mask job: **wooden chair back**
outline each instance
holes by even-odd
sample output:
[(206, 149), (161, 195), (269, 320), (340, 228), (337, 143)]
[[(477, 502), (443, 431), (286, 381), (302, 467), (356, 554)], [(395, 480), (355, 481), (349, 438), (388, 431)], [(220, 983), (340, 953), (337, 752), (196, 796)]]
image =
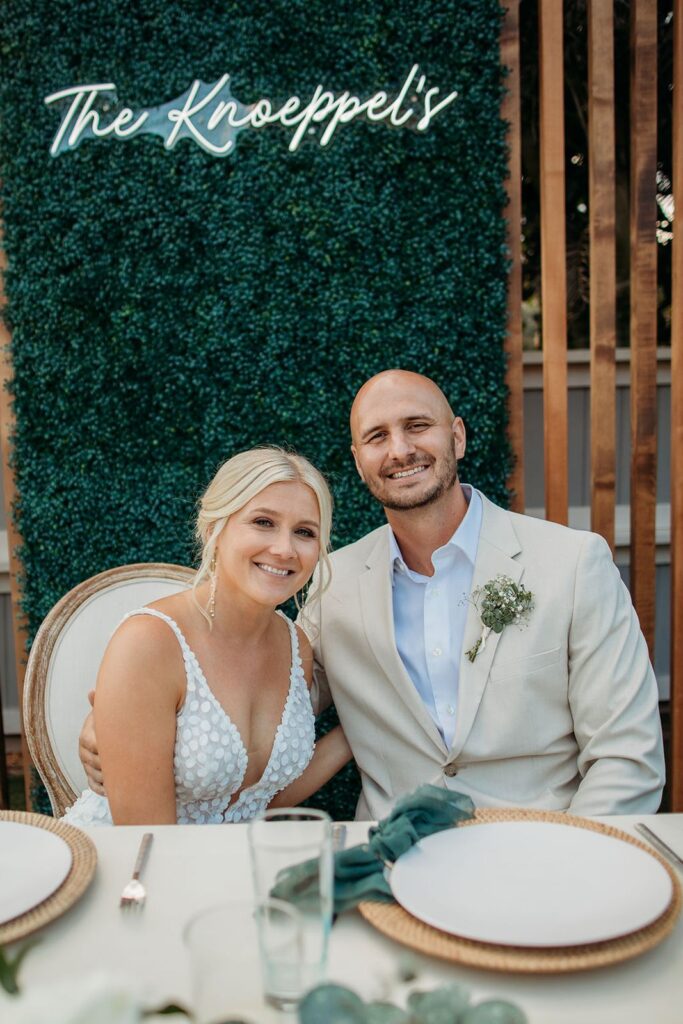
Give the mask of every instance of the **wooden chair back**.
[(47, 790), (54, 814), (59, 817), (86, 786), (86, 777), (78, 756), (78, 737), (89, 707), (87, 695), (95, 686), (98, 669), (109, 639), (125, 613), (189, 587), (194, 574), (190, 568), (164, 563), (138, 563), (110, 569), (84, 581), (67, 593), (51, 610), (42, 624), (33, 643), (26, 671), (23, 698), (24, 729), (33, 761)]

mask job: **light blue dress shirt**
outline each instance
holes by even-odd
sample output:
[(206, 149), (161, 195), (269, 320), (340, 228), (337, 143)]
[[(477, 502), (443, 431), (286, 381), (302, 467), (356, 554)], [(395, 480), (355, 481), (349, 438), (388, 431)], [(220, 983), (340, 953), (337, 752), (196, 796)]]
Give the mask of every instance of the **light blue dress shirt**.
[(397, 649), (411, 679), (449, 749), (453, 743), (456, 723), (460, 661), (482, 519), (483, 504), (479, 493), (467, 484), (462, 486), (468, 503), (467, 513), (449, 541), (433, 553), (432, 560), (434, 575), (430, 577), (414, 572), (405, 563), (393, 532), (390, 536), (390, 556), (392, 572), (394, 632)]

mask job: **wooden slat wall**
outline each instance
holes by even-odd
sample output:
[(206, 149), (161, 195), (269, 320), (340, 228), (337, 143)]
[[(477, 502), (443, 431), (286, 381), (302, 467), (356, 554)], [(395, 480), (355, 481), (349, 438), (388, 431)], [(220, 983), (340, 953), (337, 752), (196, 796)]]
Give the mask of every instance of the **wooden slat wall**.
[(524, 481), (523, 386), (522, 273), (521, 244), (522, 214), (521, 185), (520, 51), (519, 40), (519, 0), (509, 0), (503, 24), (501, 38), (501, 64), (509, 70), (505, 82), (507, 90), (501, 112), (503, 119), (508, 122), (509, 174), (506, 184), (508, 203), (506, 211), (508, 243), (511, 265), (508, 283), (508, 313), (506, 345), (507, 365), (508, 409), (509, 415), (508, 434), (514, 462), (507, 483), (512, 495), (510, 506), (515, 511), (524, 513), (525, 505)]
[(591, 389), (590, 394), (591, 456), (591, 529), (603, 535), (614, 552), (616, 436), (616, 383), (615, 360), (616, 330), (615, 150), (614, 71), (614, 53), (612, 0), (590, 0), (588, 10), (589, 184)]
[(673, 163), (673, 193), (676, 203), (672, 260), (671, 383), (671, 672), (671, 754), (669, 768), (672, 812), (683, 812), (683, 0), (675, 0), (674, 15)]
[(539, 4), (540, 173), (541, 255), (541, 290), (543, 353), (545, 507), (546, 519), (566, 524), (568, 516), (568, 470), (566, 316), (565, 190), (563, 44), (563, 0), (543, 0)]
[(631, 593), (652, 658), (654, 653), (656, 465), (657, 447), (656, 345), (657, 337), (656, 171), (657, 141), (657, 4), (650, 0), (631, 0), (631, 97), (630, 266), (631, 419), (631, 477), (630, 500), (631, 541), (630, 582)]
[[(631, 0), (630, 178), (631, 513), (631, 592), (652, 657), (654, 653), (655, 605), (655, 539), (657, 432), (657, 251), (656, 234), (657, 106), (657, 3), (653, 0)], [(616, 339), (615, 104), (626, 101), (614, 93), (614, 25), (612, 0), (588, 0), (588, 67), (591, 398), (591, 525), (614, 548), (616, 442), (615, 389), (615, 351)], [(561, 522), (567, 521), (568, 503), (564, 139), (562, 21), (562, 0), (538, 0), (539, 44), (541, 272), (544, 366), (544, 431), (546, 518)], [(674, 225), (672, 302), (671, 425), (671, 760), (669, 774), (673, 810), (683, 812), (683, 0), (674, 0), (673, 195), (677, 199), (681, 238)], [(520, 53), (513, 35), (518, 29), (518, 3), (507, 11), (503, 40), (503, 60), (514, 73)], [(516, 199), (518, 169), (514, 97), (511, 91), (504, 114), (511, 123), (509, 196)], [(514, 352), (516, 323), (511, 305), (508, 349)], [(513, 269), (510, 301), (518, 302), (518, 282)], [(511, 240), (518, 214), (514, 207), (508, 213)], [(519, 422), (511, 420), (511, 442), (516, 447)], [(517, 386), (514, 365), (507, 376), (512, 390)]]
[[(11, 378), (11, 368), (8, 348), (10, 341), (9, 331), (0, 317), (0, 442), (9, 555), (10, 584), (14, 629), (14, 647), (17, 685), (19, 698), (19, 710), (21, 715), (27, 634), (23, 626), (18, 585), (18, 571), (20, 567), (15, 553), (21, 540), (12, 520), (12, 508), (15, 498), (15, 487), (14, 474), (9, 464), (10, 440), (14, 431), (14, 414), (7, 386)], [(22, 725), (21, 741), (24, 776), (25, 802), (27, 809), (31, 808), (30, 790), (31, 774), (31, 760)], [(5, 306), (4, 275), (6, 267), (6, 258), (3, 245), (2, 224), (0, 219), (0, 315)]]

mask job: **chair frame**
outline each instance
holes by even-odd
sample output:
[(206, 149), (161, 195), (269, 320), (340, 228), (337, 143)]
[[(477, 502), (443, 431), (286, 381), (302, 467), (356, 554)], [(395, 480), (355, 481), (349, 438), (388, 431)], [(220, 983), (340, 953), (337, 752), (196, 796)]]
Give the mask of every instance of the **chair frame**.
[(42, 623), (32, 645), (27, 665), (23, 695), (23, 714), (25, 734), (32, 760), (45, 785), (55, 816), (61, 816), (78, 796), (65, 777), (53, 752), (46, 722), (46, 683), (54, 650), (66, 625), (83, 604), (100, 592), (122, 583), (133, 582), (148, 575), (190, 586), (195, 574), (194, 569), (170, 563), (133, 563), (104, 571), (78, 584), (55, 604)]

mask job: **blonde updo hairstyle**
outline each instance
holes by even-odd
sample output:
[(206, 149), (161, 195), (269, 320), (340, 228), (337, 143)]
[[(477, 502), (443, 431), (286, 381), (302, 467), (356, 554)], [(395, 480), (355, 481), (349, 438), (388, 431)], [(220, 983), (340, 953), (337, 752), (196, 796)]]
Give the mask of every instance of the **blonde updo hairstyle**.
[[(330, 537), (333, 505), (331, 493), (323, 475), (304, 457), (276, 446), (263, 446), (239, 453), (228, 460), (219, 468), (200, 501), (196, 522), (196, 538), (201, 548), (201, 561), (192, 585), (194, 601), (211, 628), (212, 621), (207, 609), (199, 602), (196, 593), (198, 585), (211, 579), (211, 567), (218, 539), (230, 516), (241, 509), (267, 487), (279, 482), (300, 482), (311, 488), (317, 499), (320, 515), (319, 554), (317, 567), (307, 595), (307, 601), (318, 601), (329, 582), (331, 570), (329, 558)], [(295, 603), (300, 607), (298, 595)]]

